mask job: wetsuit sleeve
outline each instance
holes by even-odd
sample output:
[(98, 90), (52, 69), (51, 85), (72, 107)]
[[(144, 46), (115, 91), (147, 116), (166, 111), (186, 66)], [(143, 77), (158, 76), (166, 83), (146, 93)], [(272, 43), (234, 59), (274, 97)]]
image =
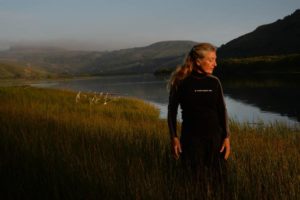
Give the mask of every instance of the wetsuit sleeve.
[(176, 137), (177, 137), (177, 131), (176, 133), (177, 125), (177, 114), (179, 103), (179, 95), (178, 88), (172, 87), (170, 90), (169, 98), (168, 109), (168, 115), (167, 120), (168, 118), (168, 124), (170, 136), (171, 138)]
[(219, 117), (221, 125), (222, 130), (223, 138), (226, 138), (230, 136), (229, 124), (228, 115), (224, 98), (224, 94), (223, 91), (222, 86), (219, 80), (218, 81), (218, 107)]

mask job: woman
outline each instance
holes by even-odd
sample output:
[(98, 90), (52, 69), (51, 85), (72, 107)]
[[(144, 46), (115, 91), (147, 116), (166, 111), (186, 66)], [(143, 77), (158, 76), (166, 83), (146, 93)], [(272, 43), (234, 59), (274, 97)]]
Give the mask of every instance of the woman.
[[(217, 66), (216, 59), (216, 48), (212, 45), (208, 43), (200, 43), (192, 48), (186, 58), (185, 63), (172, 74), (169, 84), (170, 92), (168, 110), (168, 120), (169, 130), (171, 138), (172, 152), (175, 159), (181, 158), (184, 167), (191, 172), (193, 177), (202, 182), (208, 187), (214, 187), (211, 185), (221, 185), (225, 183), (226, 175), (226, 167), (225, 163), (230, 153), (230, 147), (228, 121), (226, 109), (221, 84), (218, 78), (212, 75), (213, 70)], [(182, 112), (182, 123), (180, 140), (176, 132), (177, 116), (177, 111), (180, 104)]]

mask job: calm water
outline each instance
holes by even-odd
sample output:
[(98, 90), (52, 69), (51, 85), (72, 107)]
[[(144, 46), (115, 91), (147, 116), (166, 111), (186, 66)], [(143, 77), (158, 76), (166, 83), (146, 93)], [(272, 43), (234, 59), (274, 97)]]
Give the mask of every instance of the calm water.
[[(297, 98), (291, 101), (290, 97), (285, 95), (290, 94), (289, 89), (285, 88), (280, 91), (278, 89), (273, 90), (262, 88), (252, 90), (240, 88), (227, 88), (224, 86), (225, 99), (229, 116), (234, 119), (240, 122), (244, 122), (256, 124), (263, 121), (267, 123), (282, 122), (292, 126), (299, 124), (299, 111)], [(166, 87), (166, 80), (149, 74), (147, 75), (115, 76), (91, 78), (87, 79), (80, 79), (64, 81), (45, 82), (35, 83), (30, 85), (37, 87), (42, 87), (66, 89), (70, 89), (76, 91), (99, 92), (112, 93), (116, 95), (125, 96), (136, 97), (150, 102), (160, 109), (160, 114), (161, 118), (166, 118), (167, 114), (168, 94)], [(178, 117), (180, 120), (180, 115)]]

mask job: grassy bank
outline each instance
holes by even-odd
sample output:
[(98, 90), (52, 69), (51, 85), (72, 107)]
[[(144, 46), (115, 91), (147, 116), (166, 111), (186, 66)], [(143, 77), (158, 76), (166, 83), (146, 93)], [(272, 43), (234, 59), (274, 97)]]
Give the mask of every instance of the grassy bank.
[[(179, 162), (175, 162), (170, 155), (168, 134), (166, 121), (159, 119), (159, 112), (150, 105), (135, 99), (120, 98), (106, 94), (77, 94), (72, 92), (26, 87), (9, 87), (0, 89), (0, 169), (2, 185), (0, 199), (42, 198), (51, 199), (194, 199), (193, 193), (187, 192), (196, 187), (184, 179), (180, 179), (178, 175), (180, 171)], [(300, 133), (299, 129), (290, 128), (279, 124), (272, 124), (255, 127), (231, 122), (233, 152), (228, 163), (230, 179), (229, 183), (234, 199), (298, 199), (300, 191), (299, 187), (300, 183)]]

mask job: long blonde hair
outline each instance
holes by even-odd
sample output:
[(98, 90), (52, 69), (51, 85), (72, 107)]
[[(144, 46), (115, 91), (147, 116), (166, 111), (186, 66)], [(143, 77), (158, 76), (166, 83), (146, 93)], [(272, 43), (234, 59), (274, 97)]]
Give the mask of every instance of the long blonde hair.
[(209, 43), (199, 43), (193, 47), (187, 55), (185, 59), (184, 64), (176, 68), (176, 69), (171, 75), (171, 77), (168, 83), (168, 89), (170, 89), (172, 87), (177, 87), (179, 84), (181, 80), (182, 80), (190, 74), (194, 68), (196, 60), (198, 59), (202, 59), (204, 56), (205, 52), (209, 51), (213, 51), (216, 52), (216, 47)]

